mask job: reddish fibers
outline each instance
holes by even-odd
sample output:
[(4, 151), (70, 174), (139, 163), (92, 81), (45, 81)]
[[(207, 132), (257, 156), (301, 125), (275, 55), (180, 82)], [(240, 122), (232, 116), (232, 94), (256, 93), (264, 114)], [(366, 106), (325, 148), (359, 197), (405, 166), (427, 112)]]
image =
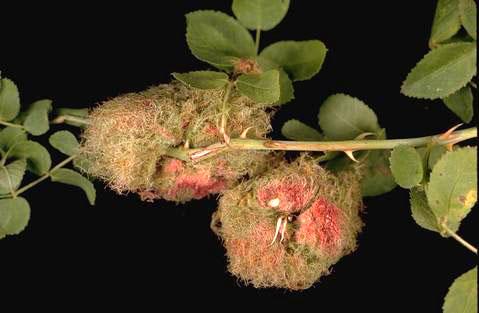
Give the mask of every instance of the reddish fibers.
[(168, 174), (174, 174), (183, 170), (184, 168), (183, 162), (181, 160), (175, 159), (171, 159), (165, 163), (163, 167), (163, 171)]
[(228, 242), (229, 250), (236, 260), (256, 266), (260, 265), (268, 268), (273, 271), (282, 263), (285, 256), (285, 251), (277, 244), (271, 246), (271, 242), (274, 237), (275, 229), (268, 223), (263, 222), (258, 224), (253, 228), (248, 236), (241, 238), (233, 239)]
[(140, 190), (139, 192), (138, 190), (138, 195), (139, 195), (142, 201), (151, 202), (152, 202), (160, 197), (156, 191), (154, 190)]
[(269, 202), (274, 199), (279, 199), (279, 204), (277, 210), (288, 213), (296, 212), (302, 209), (306, 205), (313, 195), (314, 189), (303, 181), (299, 179), (293, 179), (286, 181), (274, 181), (259, 189), (256, 195), (261, 206), (271, 208)]
[(166, 197), (174, 199), (178, 198), (178, 194), (191, 194), (191, 197), (195, 199), (200, 199), (210, 194), (215, 193), (219, 193), (227, 187), (226, 183), (223, 179), (216, 177), (210, 176), (208, 172), (203, 170), (198, 170), (192, 173), (182, 172), (176, 179), (173, 187), (166, 192)]
[(309, 245), (330, 253), (333, 252), (333, 248), (337, 246), (340, 242), (341, 238), (340, 221), (340, 210), (333, 204), (327, 201), (323, 198), (316, 200), (308, 210), (300, 214), (298, 218), (299, 228), (295, 234), (297, 242)]
[(216, 126), (211, 123), (207, 123), (204, 128), (205, 133), (216, 136), (217, 135), (219, 134), (219, 130)]

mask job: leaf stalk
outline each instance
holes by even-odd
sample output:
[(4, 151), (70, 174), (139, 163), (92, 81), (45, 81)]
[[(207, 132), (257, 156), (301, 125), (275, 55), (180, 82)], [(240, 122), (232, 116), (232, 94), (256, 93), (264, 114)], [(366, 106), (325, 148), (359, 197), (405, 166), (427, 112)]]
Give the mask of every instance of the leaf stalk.
[(457, 241), (466, 248), (477, 255), (478, 253), (478, 252), (477, 248), (476, 248), (461, 237), (450, 229), (444, 224), (442, 224), (442, 229), (449, 235)]
[(0, 120), (0, 125), (11, 127), (24, 129), (24, 126), (22, 125), (12, 123), (3, 121)]
[(90, 124), (89, 119), (71, 115), (60, 115), (51, 121), (52, 124), (61, 124), (67, 122), (72, 122), (77, 123), (83, 125), (88, 125)]
[(77, 155), (72, 155), (74, 156), (71, 156), (59, 163), (49, 171), (45, 174), (30, 183), (19, 189), (15, 192), (16, 196), (17, 196), (31, 188), (38, 184), (49, 177), (56, 170), (61, 168), (66, 165), (73, 160), (76, 156)]

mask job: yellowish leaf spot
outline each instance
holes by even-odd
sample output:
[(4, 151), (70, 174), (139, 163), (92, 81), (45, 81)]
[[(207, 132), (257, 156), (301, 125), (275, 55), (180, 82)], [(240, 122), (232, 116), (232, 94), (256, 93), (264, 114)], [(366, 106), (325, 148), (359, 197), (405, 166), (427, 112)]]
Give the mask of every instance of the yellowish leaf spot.
[(466, 196), (460, 197), (461, 202), (463, 203), (465, 207), (472, 207), (476, 201), (477, 199), (477, 190), (473, 190), (475, 189), (471, 190), (465, 195)]

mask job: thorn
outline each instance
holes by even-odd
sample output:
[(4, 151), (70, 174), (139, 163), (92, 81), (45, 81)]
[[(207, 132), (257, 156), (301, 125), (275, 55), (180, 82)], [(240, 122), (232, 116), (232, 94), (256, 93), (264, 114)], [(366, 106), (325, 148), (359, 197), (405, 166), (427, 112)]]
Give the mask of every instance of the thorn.
[(355, 157), (353, 154), (354, 151), (352, 150), (345, 150), (344, 153), (353, 161), (357, 163), (359, 163), (359, 162)]
[(440, 139), (445, 140), (449, 139), (452, 133), (458, 128), (463, 125), (463, 123), (459, 123), (461, 124), (456, 125), (448, 130), (446, 132), (439, 136)]
[(284, 235), (285, 233), (288, 220), (286, 219), (285, 218), (283, 225), (281, 233), (281, 236), (280, 243), (282, 243), (284, 239)]
[[(463, 123), (459, 123), (461, 124), (456, 125), (448, 130), (446, 132), (439, 136), (439, 139), (444, 140), (454, 140), (454, 136), (452, 136), (452, 133), (459, 127), (463, 125)], [(448, 151), (452, 151), (453, 149), (453, 145), (457, 142), (451, 141), (453, 142), (446, 143), (445, 146)]]
[(372, 136), (377, 134), (370, 132), (366, 132), (364, 133), (363, 133), (359, 135), (354, 139), (357, 140), (361, 140), (367, 137), (368, 136)]
[(187, 139), (184, 144), (184, 149), (189, 149), (190, 145), (189, 143), (189, 139)]
[(229, 136), (225, 133), (223, 133), (223, 138), (227, 146), (228, 145), (230, 144), (230, 140), (231, 140)]
[(230, 138), (226, 133), (225, 128), (225, 122), (226, 121), (222, 120), (220, 129), (219, 130), (220, 134), (224, 135), (223, 136), (223, 139), (227, 146), (228, 145), (229, 145), (231, 139)]
[(279, 217), (276, 224), (276, 228), (274, 237), (271, 243), (270, 242), (270, 246), (272, 246), (276, 240), (277, 237), (280, 231), (280, 230), (282, 223), (282, 217)]
[(247, 134), (249, 130), (253, 128), (254, 127), (249, 127), (247, 128), (241, 133), (240, 138), (245, 139), (247, 138)]

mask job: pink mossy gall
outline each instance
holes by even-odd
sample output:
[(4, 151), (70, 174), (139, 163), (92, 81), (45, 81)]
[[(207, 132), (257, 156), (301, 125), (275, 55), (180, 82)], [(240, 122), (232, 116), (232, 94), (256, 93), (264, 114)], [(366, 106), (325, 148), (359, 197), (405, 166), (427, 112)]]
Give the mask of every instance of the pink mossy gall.
[[(271, 154), (267, 152), (227, 152), (196, 163), (181, 161), (166, 156), (171, 149), (180, 148), (186, 145), (193, 149), (203, 147), (225, 140), (219, 129), (221, 115), (223, 90), (201, 90), (187, 87), (180, 83), (173, 82), (148, 89), (143, 92), (126, 94), (106, 101), (91, 111), (89, 118), (89, 124), (83, 133), (80, 151), (81, 164), (89, 165), (82, 169), (88, 174), (106, 181), (110, 188), (120, 193), (136, 192), (146, 201), (160, 198), (182, 202), (218, 193), (232, 186), (245, 175), (254, 175), (266, 168), (271, 160)], [(225, 132), (232, 138), (240, 136), (245, 129), (250, 128), (248, 135), (253, 138), (265, 138), (271, 128), (270, 121), (271, 113), (266, 111), (263, 105), (254, 102), (234, 92), (230, 96)]]
[(183, 202), (193, 199), (200, 199), (211, 194), (221, 193), (227, 189), (232, 187), (243, 177), (252, 177), (264, 171), (272, 164), (278, 163), (278, 156), (275, 154), (270, 154), (262, 152), (254, 152), (241, 151), (233, 153), (225, 153), (214, 158), (197, 163), (190, 163), (166, 157), (162, 160), (160, 167), (161, 171), (157, 172), (154, 184), (154, 188), (139, 192), (143, 200), (151, 201), (155, 199), (164, 199), (179, 202)]
[(244, 182), (224, 193), (220, 199), (219, 206), (212, 219), (212, 228), (221, 238), (226, 249), (229, 271), (242, 281), (255, 287), (273, 287), (294, 290), (306, 289), (316, 282), (322, 276), (329, 273), (329, 268), (343, 256), (353, 251), (356, 246), (356, 238), (362, 226), (360, 215), (362, 204), (359, 184), (355, 173), (344, 172), (337, 176), (323, 169), (307, 156), (303, 156), (291, 163), (283, 163), (277, 167), (264, 173), (258, 178)]
[(293, 213), (301, 210), (308, 202), (314, 194), (317, 188), (315, 187), (310, 178), (303, 176), (296, 175), (296, 173), (291, 173), (290, 175), (279, 177), (270, 181), (264, 181), (264, 185), (260, 185), (258, 188), (257, 195), (258, 202), (264, 207), (269, 208), (274, 208), (280, 212), (289, 213)]

